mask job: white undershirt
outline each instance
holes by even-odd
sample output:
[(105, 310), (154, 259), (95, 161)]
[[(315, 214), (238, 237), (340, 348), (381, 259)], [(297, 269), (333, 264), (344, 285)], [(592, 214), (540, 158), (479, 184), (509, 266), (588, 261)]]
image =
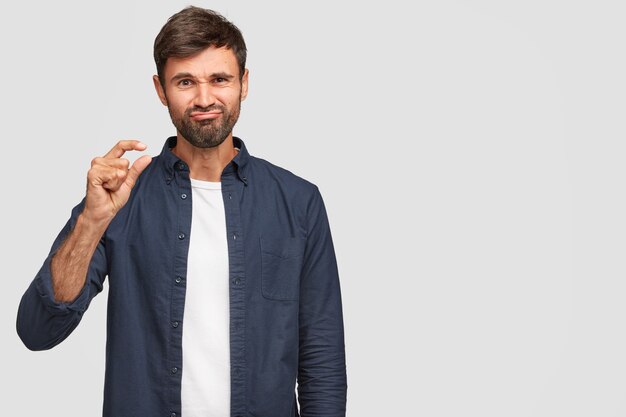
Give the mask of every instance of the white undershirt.
[(183, 363), (181, 395), (182, 407), (182, 415), (186, 417), (230, 417), (230, 350), (229, 327), (229, 271), (225, 213), (220, 182), (212, 182), (190, 179), (192, 188), (192, 214), (185, 304), (182, 335)]

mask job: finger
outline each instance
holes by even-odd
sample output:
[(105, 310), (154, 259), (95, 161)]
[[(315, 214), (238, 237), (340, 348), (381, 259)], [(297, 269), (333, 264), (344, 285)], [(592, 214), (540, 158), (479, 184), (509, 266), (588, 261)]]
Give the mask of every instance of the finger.
[(115, 168), (113, 168), (101, 165), (97, 165), (88, 170), (88, 181), (89, 185), (94, 186), (102, 186), (103, 183), (110, 180), (114, 177), (115, 173)]
[(130, 168), (127, 176), (125, 182), (131, 189), (135, 184), (137, 179), (144, 170), (152, 161), (152, 157), (148, 155), (144, 155), (136, 160)]
[(101, 187), (112, 190), (117, 190), (126, 179), (127, 173), (128, 171), (121, 169), (101, 165), (97, 165), (91, 169), (88, 174), (88, 182), (90, 186), (97, 187)]
[(117, 191), (125, 181), (129, 172), (125, 170), (116, 169), (111, 179), (103, 183), (102, 187), (111, 191)]
[(130, 163), (129, 159), (121, 158), (109, 158), (97, 157), (92, 160), (91, 165), (93, 167), (97, 165), (109, 166), (111, 167), (128, 170)]
[(141, 151), (147, 149), (147, 145), (137, 140), (120, 140), (106, 155), (105, 153), (104, 158), (118, 158), (122, 156), (126, 151), (136, 150)]

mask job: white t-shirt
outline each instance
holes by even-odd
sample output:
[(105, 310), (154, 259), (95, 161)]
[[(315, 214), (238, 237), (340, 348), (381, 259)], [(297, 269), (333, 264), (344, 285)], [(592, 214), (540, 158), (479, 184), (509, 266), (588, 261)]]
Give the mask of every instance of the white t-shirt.
[(181, 399), (182, 403), (182, 415), (186, 417), (230, 417), (230, 349), (229, 316), (229, 268), (225, 213), (221, 187), (221, 182), (212, 182), (190, 179), (192, 188), (192, 214), (185, 303), (182, 334), (183, 362)]

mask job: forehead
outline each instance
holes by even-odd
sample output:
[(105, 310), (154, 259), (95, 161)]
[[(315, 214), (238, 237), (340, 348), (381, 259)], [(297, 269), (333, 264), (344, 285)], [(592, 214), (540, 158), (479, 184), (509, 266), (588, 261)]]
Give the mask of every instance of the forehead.
[(166, 80), (168, 80), (179, 72), (187, 72), (199, 78), (209, 77), (213, 73), (221, 72), (236, 76), (239, 71), (237, 60), (233, 50), (222, 47), (218, 48), (211, 46), (193, 55), (185, 57), (171, 57), (167, 59), (164, 70)]

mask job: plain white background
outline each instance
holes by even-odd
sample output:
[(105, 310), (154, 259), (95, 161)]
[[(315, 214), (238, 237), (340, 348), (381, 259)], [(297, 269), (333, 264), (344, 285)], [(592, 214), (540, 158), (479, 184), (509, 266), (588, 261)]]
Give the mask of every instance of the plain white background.
[[(620, 1), (459, 1), (390, 2), (213, 1), (193, 4), (218, 10), (242, 29), (249, 49), (250, 91), (234, 133), (244, 139), (250, 151), (319, 185), (327, 207), (340, 270), (346, 334), (349, 416), (569, 416), (622, 416), (626, 414), (626, 325), (624, 156), (626, 77), (624, 6)], [(118, 139), (137, 138), (149, 144), (148, 154), (158, 154), (166, 137), (175, 133), (166, 109), (158, 101), (150, 78), (156, 72), (152, 56), (153, 39), (169, 16), (186, 6), (187, 2), (120, 2), (36, 1), (1, 5), (2, 207), (2, 301), (3, 411), (7, 415), (96, 416), (101, 414), (104, 373), (106, 290), (95, 298), (79, 327), (64, 343), (47, 352), (29, 352), (14, 332), (18, 300), (38, 270), (59, 230), (83, 195), (90, 159), (106, 152)]]

